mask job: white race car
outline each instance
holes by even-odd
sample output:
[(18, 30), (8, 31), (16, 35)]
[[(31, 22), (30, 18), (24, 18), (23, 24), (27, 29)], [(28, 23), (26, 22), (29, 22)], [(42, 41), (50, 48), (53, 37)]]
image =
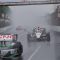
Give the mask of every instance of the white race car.
[(34, 28), (32, 32), (33, 33), (28, 33), (27, 35), (27, 39), (30, 40), (41, 40), (44, 41), (42, 40), (46, 41), (44, 40), (50, 41), (50, 33), (46, 33), (46, 29), (44, 28), (37, 27), (39, 28)]

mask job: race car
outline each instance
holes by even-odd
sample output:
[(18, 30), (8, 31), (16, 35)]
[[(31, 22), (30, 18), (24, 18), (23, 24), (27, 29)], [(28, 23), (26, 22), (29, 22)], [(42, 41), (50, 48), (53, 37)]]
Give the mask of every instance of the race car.
[(47, 33), (45, 28), (43, 28), (37, 27), (39, 28), (34, 28), (32, 32), (33, 33), (28, 33), (27, 35), (27, 39), (29, 40), (33, 40), (46, 41), (50, 41), (50, 33), (49, 32)]
[(22, 42), (17, 42), (18, 35), (16, 34), (6, 34), (2, 35), (1, 33), (0, 38), (0, 58), (4, 59), (11, 58), (19, 56), (21, 56), (23, 52), (23, 47), (21, 43)]

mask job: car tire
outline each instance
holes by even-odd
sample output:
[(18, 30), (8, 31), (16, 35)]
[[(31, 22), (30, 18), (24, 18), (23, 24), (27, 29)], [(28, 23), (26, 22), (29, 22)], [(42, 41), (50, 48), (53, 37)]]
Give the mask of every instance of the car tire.
[(23, 52), (23, 47), (21, 45), (18, 49), (17, 47), (17, 52), (18, 56), (21, 56)]
[(47, 36), (47, 41), (50, 41), (50, 33), (47, 33), (46, 38)]
[(16, 54), (16, 55), (21, 56), (23, 52), (23, 47), (21, 43), (22, 42), (16, 42), (16, 46), (15, 44), (13, 47), (15, 50), (17, 47)]

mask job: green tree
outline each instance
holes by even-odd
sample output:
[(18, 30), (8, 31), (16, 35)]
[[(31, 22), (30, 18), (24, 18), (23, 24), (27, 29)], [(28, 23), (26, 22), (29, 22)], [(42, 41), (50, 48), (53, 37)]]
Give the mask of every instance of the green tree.
[(7, 18), (7, 16), (9, 16), (11, 12), (10, 8), (7, 6), (0, 6), (0, 18)]

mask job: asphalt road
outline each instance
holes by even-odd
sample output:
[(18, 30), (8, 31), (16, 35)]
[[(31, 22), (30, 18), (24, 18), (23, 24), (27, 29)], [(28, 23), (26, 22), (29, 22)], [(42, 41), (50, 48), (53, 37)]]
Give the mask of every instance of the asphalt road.
[(27, 32), (23, 31), (17, 31), (13, 29), (12, 32), (11, 30), (6, 32), (10, 33), (8, 32), (12, 33), (13, 31), (15, 31), (13, 32), (18, 34), (18, 41), (20, 41), (22, 43), (23, 47), (23, 53), (21, 57), (20, 56), (18, 60), (55, 60), (56, 59), (55, 55), (56, 57), (55, 50), (55, 43), (54, 45), (55, 41), (55, 36), (53, 32), (50, 32), (50, 36), (51, 40), (50, 42), (44, 41), (36, 41), (38, 40), (34, 41), (28, 41), (27, 38)]
[(23, 55), (23, 60), (55, 60), (55, 54), (54, 43), (53, 39), (54, 41), (54, 37), (52, 33), (51, 36), (51, 41), (49, 42), (42, 42), (44, 41), (41, 42), (37, 41), (33, 41), (27, 42), (27, 40), (25, 40), (26, 43), (25, 42), (23, 46), (26, 44), (26, 45), (24, 48), (26, 47), (26, 50), (24, 52), (26, 53), (23, 53), (22, 57)]

